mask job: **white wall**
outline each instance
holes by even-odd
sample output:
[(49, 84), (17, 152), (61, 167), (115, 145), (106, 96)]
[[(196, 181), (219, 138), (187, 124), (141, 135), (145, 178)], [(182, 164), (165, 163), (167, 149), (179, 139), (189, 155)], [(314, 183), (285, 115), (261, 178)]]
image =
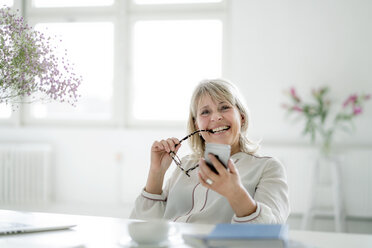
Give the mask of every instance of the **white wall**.
[[(309, 94), (311, 89), (323, 85), (330, 85), (333, 98), (341, 102), (351, 93), (372, 92), (372, 75), (370, 69), (372, 65), (372, 18), (370, 14), (372, 10), (372, 2), (367, 0), (288, 0), (284, 1), (266, 0), (261, 1), (245, 0), (234, 0), (232, 4), (232, 50), (231, 79), (239, 85), (244, 94), (251, 109), (253, 120), (251, 132), (253, 136), (270, 141), (298, 141), (301, 125), (293, 126), (286, 120), (280, 105), (287, 100), (283, 93), (284, 89), (294, 86), (298, 88), (300, 94), (304, 95)], [(372, 123), (372, 104), (369, 103), (363, 117), (357, 123), (358, 130), (355, 136), (347, 136), (347, 142), (365, 143), (370, 144), (372, 140), (372, 132), (368, 131)]]
[[(228, 77), (239, 86), (252, 112), (251, 138), (262, 139), (264, 150), (281, 156), (284, 161), (290, 161), (291, 154), (280, 151), (291, 151), (291, 147), (305, 147), (305, 151), (310, 149), (305, 145), (308, 141), (300, 136), (302, 124), (290, 124), (279, 105), (287, 99), (281, 92), (291, 86), (295, 86), (304, 94), (309, 93), (311, 88), (327, 84), (336, 100), (341, 101), (351, 93), (365, 92), (372, 93), (372, 75), (369, 69), (372, 67), (372, 14), (372, 2), (368, 0), (309, 0), (305, 1), (291, 0), (282, 1), (272, 0), (233, 0), (231, 6), (231, 41), (230, 68)], [(120, 201), (131, 203), (144, 184), (146, 178), (149, 158), (149, 149), (153, 140), (171, 136), (182, 138), (187, 132), (183, 129), (142, 129), (31, 127), (0, 127), (1, 142), (44, 142), (54, 144), (56, 168), (55, 175), (55, 202), (61, 205), (70, 206), (71, 212), (77, 209), (82, 213), (112, 215), (110, 206), (117, 206), (115, 214), (120, 216)], [(372, 142), (372, 106), (371, 101), (360, 119), (356, 121), (357, 131), (354, 135), (339, 137), (338, 144), (356, 148), (367, 154), (363, 160), (358, 161), (358, 156), (353, 156), (354, 162), (370, 172), (370, 154)], [(297, 191), (293, 200), (294, 212), (302, 212), (303, 202), (297, 203), (302, 193)], [(359, 182), (366, 182), (371, 174), (358, 171)], [(362, 188), (357, 189), (370, 196), (370, 189)], [(292, 172), (293, 164), (288, 164), (289, 175), (295, 177)], [(312, 164), (310, 160), (303, 164), (306, 170), (306, 164)], [(129, 211), (123, 208), (123, 217)]]
[[(55, 154), (54, 160), (56, 164), (55, 177), (55, 201), (66, 204), (73, 203), (106, 205), (116, 204), (120, 201), (126, 203), (131, 203), (144, 185), (146, 179), (149, 162), (150, 148), (154, 140), (173, 135), (181, 138), (185, 134), (177, 130), (130, 130), (95, 128), (32, 128), (1, 128), (0, 133), (2, 142), (23, 142), (30, 143), (35, 142), (52, 144)], [(187, 151), (186, 147), (183, 152)]]

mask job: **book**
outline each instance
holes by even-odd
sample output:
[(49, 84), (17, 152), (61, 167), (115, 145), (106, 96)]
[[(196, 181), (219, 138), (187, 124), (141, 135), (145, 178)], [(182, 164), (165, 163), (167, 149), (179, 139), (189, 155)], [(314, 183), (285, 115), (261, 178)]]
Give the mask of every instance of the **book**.
[(210, 247), (214, 248), (221, 247), (233, 247), (238, 248), (242, 247), (273, 248), (283, 248), (287, 247), (288, 237), (288, 226), (279, 224), (217, 224), (210, 234), (206, 235), (183, 235), (185, 243), (197, 248), (206, 247)]

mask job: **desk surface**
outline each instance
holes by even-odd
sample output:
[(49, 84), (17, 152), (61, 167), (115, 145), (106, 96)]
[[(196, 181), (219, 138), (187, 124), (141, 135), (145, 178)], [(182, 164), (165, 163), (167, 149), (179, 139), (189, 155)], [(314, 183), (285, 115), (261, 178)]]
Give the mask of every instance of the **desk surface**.
[[(85, 247), (89, 248), (94, 247), (126, 247), (119, 244), (129, 244), (130, 240), (127, 230), (127, 224), (134, 220), (116, 218), (54, 214), (41, 213), (21, 212), (5, 210), (0, 210), (0, 221), (12, 221), (16, 222), (23, 221), (29, 221), (34, 219), (43, 220), (69, 221), (77, 223), (77, 226), (68, 230), (54, 231), (0, 236), (0, 247), (15, 248), (13, 247), (50, 248), (74, 247), (76, 248)], [(372, 247), (372, 235), (318, 232), (290, 230), (289, 234), (290, 240), (298, 241), (308, 246), (305, 247), (323, 247), (331, 248), (354, 247), (363, 248)], [(213, 229), (213, 225), (193, 224), (177, 223), (181, 234), (207, 234)], [(180, 241), (173, 247), (188, 247)]]

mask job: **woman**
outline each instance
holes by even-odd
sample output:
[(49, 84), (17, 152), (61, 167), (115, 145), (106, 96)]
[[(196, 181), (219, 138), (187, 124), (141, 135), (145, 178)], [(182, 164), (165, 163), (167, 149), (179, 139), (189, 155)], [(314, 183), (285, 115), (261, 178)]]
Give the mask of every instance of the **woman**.
[[(202, 81), (195, 89), (191, 100), (188, 127), (190, 134), (181, 141), (190, 137), (190, 142), (193, 153), (178, 161), (176, 154), (182, 145), (178, 139), (171, 138), (154, 142), (151, 148), (151, 163), (146, 185), (141, 194), (136, 200), (134, 209), (131, 214), (130, 218), (147, 219), (163, 218), (173, 221), (215, 224), (220, 223), (285, 223), (289, 214), (288, 189), (284, 167), (275, 158), (254, 156), (256, 149), (252, 149), (253, 144), (246, 137), (249, 121), (248, 111), (236, 87), (231, 83), (221, 79)], [(208, 155), (218, 173), (214, 173), (207, 165), (203, 157), (206, 143), (212, 143), (227, 144), (231, 146), (231, 155), (227, 170), (213, 154)], [(163, 182), (165, 173), (170, 166), (173, 158), (180, 169), (176, 169), (163, 188)]]

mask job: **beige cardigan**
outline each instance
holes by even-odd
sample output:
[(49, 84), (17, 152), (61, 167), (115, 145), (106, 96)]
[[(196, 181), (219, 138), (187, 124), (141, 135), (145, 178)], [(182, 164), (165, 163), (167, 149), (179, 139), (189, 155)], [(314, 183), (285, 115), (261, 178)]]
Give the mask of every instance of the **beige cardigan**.
[[(206, 188), (199, 183), (197, 174), (198, 168), (190, 172), (190, 177), (188, 177), (177, 168), (167, 182), (161, 195), (151, 194), (143, 190), (136, 200), (130, 218), (139, 219), (155, 219), (162, 218), (177, 222), (200, 223), (214, 224), (219, 223), (285, 223), (290, 211), (289, 205), (288, 190), (285, 169), (279, 161), (273, 158), (253, 156), (242, 152), (234, 154), (231, 158), (239, 172), (242, 183), (257, 203), (257, 211), (248, 216), (242, 217), (237, 217), (234, 213), (226, 198), (213, 191)], [(182, 159), (182, 164), (186, 169), (196, 165), (198, 161), (192, 160), (190, 156), (187, 156)]]

